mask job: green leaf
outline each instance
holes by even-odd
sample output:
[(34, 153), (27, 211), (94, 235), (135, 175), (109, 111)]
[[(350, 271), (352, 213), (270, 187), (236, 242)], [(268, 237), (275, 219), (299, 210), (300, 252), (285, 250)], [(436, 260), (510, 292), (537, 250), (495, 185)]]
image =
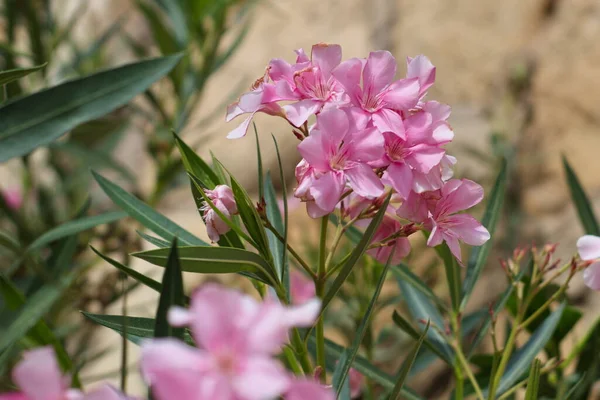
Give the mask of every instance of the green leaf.
[(4, 332), (0, 340), (0, 354), (14, 344), (23, 337), (46, 315), (69, 287), (77, 276), (79, 275), (79, 271), (73, 271), (64, 275), (58, 280), (54, 282), (48, 282), (34, 294), (26, 300), (25, 304), (20, 308), (10, 321), (8, 330)]
[(0, 246), (9, 250), (15, 254), (19, 254), (21, 250), (19, 242), (11, 235), (5, 232), (1, 231), (0, 232)]
[(407, 356), (403, 364), (402, 365), (397, 377), (396, 383), (388, 399), (391, 400), (397, 400), (401, 399), (401, 392), (405, 381), (409, 373), (426, 336), (428, 331), (430, 327), (430, 323), (428, 322), (419, 339), (411, 351)]
[(183, 339), (184, 329), (172, 327), (167, 318), (169, 310), (173, 307), (184, 307), (184, 294), (182, 272), (178, 254), (177, 239), (174, 239), (171, 246), (168, 257), (162, 282), (162, 288), (156, 315), (154, 337), (173, 337)]
[[(281, 262), (277, 264), (277, 258), (275, 261), (277, 265), (281, 265), (281, 279), (289, 302), (291, 299), (290, 278), (289, 267), (289, 263), (287, 259), (288, 231), (288, 199), (286, 181), (280, 152), (278, 143), (274, 135), (272, 135), (277, 157), (280, 179), (282, 187), (283, 215), (283, 220), (279, 226), (275, 225), (275, 227), (283, 237), (283, 243), (280, 245), (283, 250), (281, 256)], [(276, 200), (272, 200), (270, 205), (267, 199), (267, 215), (269, 219), (277, 220), (277, 216), (278, 214), (281, 221), (281, 213), (278, 204), (276, 207)], [(276, 253), (273, 249), (272, 253)]]
[(572, 199), (580, 219), (580, 221), (586, 233), (592, 235), (600, 236), (600, 228), (589, 199), (584, 190), (578, 178), (573, 169), (572, 169), (565, 156), (563, 156), (563, 164)]
[(513, 354), (508, 363), (506, 370), (499, 383), (496, 395), (500, 395), (510, 388), (524, 375), (535, 358), (551, 338), (559, 322), (566, 304), (562, 303), (557, 310), (555, 310), (533, 334), (525, 345)]
[(418, 321), (431, 321), (432, 329), (428, 329), (427, 340), (431, 342), (438, 351), (444, 355), (443, 359), (451, 364), (454, 359), (454, 353), (444, 337), (440, 332), (444, 332), (446, 324), (442, 316), (434, 305), (430, 302), (429, 298), (425, 296), (411, 285), (403, 280), (397, 279), (398, 284), (402, 295), (406, 301), (408, 310), (414, 319)]
[(256, 124), (253, 122), (253, 127), (254, 129), (256, 146), (257, 160), (258, 187), (259, 201), (263, 199), (265, 195), (264, 190), (264, 177), (262, 157)]
[(208, 246), (208, 244), (190, 233), (143, 202), (127, 192), (117, 185), (93, 171), (91, 172), (102, 189), (115, 204), (121, 208), (131, 217), (164, 239), (171, 241), (176, 237), (184, 244), (189, 245)]
[(154, 290), (158, 292), (162, 292), (162, 284), (147, 276), (126, 266), (111, 258), (107, 256), (102, 254), (92, 246), (90, 244), (90, 247), (94, 253), (95, 253), (107, 262), (135, 280)]
[(446, 308), (446, 304), (437, 296), (434, 293), (429, 286), (422, 281), (419, 277), (410, 271), (409, 267), (403, 264), (391, 266), (391, 270), (398, 280), (402, 280), (412, 285), (414, 289), (419, 291), (437, 304), (441, 308)]
[(152, 244), (157, 247), (162, 248), (166, 248), (170, 246), (170, 242), (155, 237), (144, 233), (140, 231), (136, 230), (137, 234), (142, 238), (151, 244)]
[[(264, 197), (266, 204), (266, 214), (269, 221), (280, 236), (285, 238), (285, 229), (275, 191), (270, 174), (267, 172)], [(267, 231), (267, 236), (272, 254), (273, 256), (277, 274), (279, 280), (282, 281), (285, 274), (284, 272), (288, 267), (285, 261), (285, 255), (286, 251), (283, 244), (271, 231)]]
[(354, 267), (366, 251), (371, 242), (376, 230), (382, 221), (389, 203), (391, 195), (388, 195), (383, 204), (368, 226), (359, 242), (354, 248), (348, 259), (341, 268), (336, 278), (329, 288), (323, 299), (323, 303), (321, 313), (322, 314), (330, 303), (334, 298), (352, 271)]
[(95, 216), (81, 218), (64, 223), (46, 232), (40, 236), (29, 245), (27, 249), (28, 252), (38, 250), (50, 243), (68, 236), (88, 230), (100, 225), (114, 222), (127, 216), (126, 213), (120, 211), (118, 212), (111, 212)]
[(440, 245), (435, 247), (435, 250), (442, 259), (444, 263), (447, 281), (450, 293), (452, 306), (452, 310), (456, 313), (459, 311), (461, 296), (461, 268), (446, 243)]
[(525, 400), (537, 400), (538, 396), (540, 380), (541, 368), (541, 364), (540, 360), (536, 358), (533, 363), (530, 372), (529, 378), (527, 383), (527, 387), (525, 396)]
[[(459, 310), (464, 311), (470, 297), (475, 286), (486, 263), (493, 242), (490, 238), (484, 245), (473, 248), (467, 263), (466, 272), (466, 276), (462, 288), (462, 298)], [(489, 197), (489, 200), (484, 215), (481, 222), (487, 229), (493, 238), (495, 230), (500, 216), (507, 184), (507, 162), (504, 161), (501, 168)]]
[[(413, 338), (413, 339), (418, 341), (422, 333), (413, 327), (410, 322), (403, 317), (396, 311), (394, 311), (392, 317), (393, 322), (403, 331)], [(450, 365), (453, 365), (453, 359), (447, 355), (443, 348), (440, 347), (439, 344), (432, 341), (427, 337), (424, 341), (425, 346), (430, 350), (438, 357), (443, 360)], [(431, 330), (429, 330), (428, 335), (430, 334)]]
[(48, 144), (57, 139), (75, 126), (103, 115), (125, 104), (167, 73), (179, 62), (181, 55), (166, 57), (148, 60), (105, 71), (83, 78), (67, 82), (16, 100), (7, 104), (0, 108), (0, 163), (11, 158), (24, 155), (38, 147)]
[(597, 319), (588, 330), (585, 335), (566, 358), (568, 360), (577, 359), (576, 369), (576, 373), (584, 378), (572, 390), (572, 395), (566, 399), (589, 399), (594, 386), (600, 377), (600, 365), (598, 362), (598, 355), (600, 352), (600, 319)]
[(214, 189), (214, 187), (220, 184), (226, 184), (215, 173), (211, 167), (199, 156), (174, 132), (173, 133), (174, 139), (180, 153), (184, 167), (186, 171), (197, 178), (201, 182), (203, 186), (209, 189)]
[(159, 5), (167, 14), (169, 18), (171, 27), (173, 31), (176, 41), (180, 48), (185, 48), (189, 40), (188, 33), (187, 19), (181, 4), (181, 0), (155, 0)]
[(359, 349), (371, 320), (371, 318), (389, 269), (391, 259), (393, 255), (393, 250), (382, 272), (379, 279), (372, 297), (355, 334), (350, 347), (345, 350), (334, 372), (333, 379), (333, 387), (337, 395), (339, 396), (350, 369)]
[[(119, 315), (105, 315), (82, 312), (85, 317), (98, 324), (113, 330), (123, 336), (126, 329), (126, 338), (135, 344), (140, 345), (144, 339), (149, 339), (154, 337), (155, 324), (155, 320), (151, 318), (135, 317), (126, 317)], [(184, 339), (188, 344), (192, 344), (193, 340), (187, 332), (184, 333)]]
[[(379, 369), (362, 356), (357, 355), (352, 366), (355, 369), (367, 378), (379, 384), (385, 388), (390, 390), (394, 387), (395, 383), (394, 377)], [(332, 361), (331, 364), (340, 359), (346, 349), (332, 341), (325, 338), (325, 347), (327, 359)], [(403, 396), (408, 400), (421, 400), (423, 399), (410, 389), (406, 387), (401, 389)], [(316, 345), (315, 336), (310, 334), (308, 344), (309, 348), (314, 352)]]
[[(179, 247), (179, 257), (182, 270), (186, 272), (201, 273), (235, 273), (246, 272), (256, 274), (269, 284), (273, 284), (274, 277), (269, 264), (259, 255), (245, 250), (233, 248), (204, 246), (193, 246), (191, 247)], [(132, 255), (159, 266), (164, 267), (167, 263), (169, 249), (163, 248), (134, 253)]]
[(14, 69), (4, 71), (0, 71), (0, 86), (1, 86), (24, 77), (45, 67), (48, 63), (44, 63), (44, 64), (28, 68), (24, 68)]

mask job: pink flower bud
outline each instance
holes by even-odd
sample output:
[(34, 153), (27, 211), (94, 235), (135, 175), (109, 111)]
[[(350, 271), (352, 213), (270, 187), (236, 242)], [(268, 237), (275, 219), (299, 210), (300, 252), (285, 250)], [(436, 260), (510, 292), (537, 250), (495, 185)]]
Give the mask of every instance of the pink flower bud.
[[(206, 190), (205, 192), (207, 196), (218, 210), (227, 218), (237, 213), (237, 207), (231, 188), (225, 185), (218, 185), (212, 190)], [(203, 214), (203, 218), (206, 225), (208, 235), (211, 241), (215, 242), (219, 241), (220, 235), (227, 233), (230, 229), (226, 222), (225, 222), (209, 204), (205, 204), (200, 209)]]

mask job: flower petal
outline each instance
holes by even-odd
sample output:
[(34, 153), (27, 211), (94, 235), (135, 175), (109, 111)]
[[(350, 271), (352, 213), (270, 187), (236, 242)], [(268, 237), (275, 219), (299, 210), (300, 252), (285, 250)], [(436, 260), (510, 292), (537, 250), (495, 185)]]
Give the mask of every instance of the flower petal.
[(402, 139), (406, 139), (406, 134), (403, 121), (400, 115), (394, 111), (387, 109), (382, 109), (372, 115), (373, 124), (376, 126), (379, 131), (383, 133), (387, 132), (391, 132), (395, 134)]
[(393, 80), (396, 73), (397, 64), (395, 59), (389, 51), (381, 51), (371, 52), (368, 57), (363, 72), (363, 91), (372, 95), (376, 95), (389, 85)]
[(13, 380), (29, 400), (60, 400), (66, 392), (66, 387), (59, 367), (54, 354), (54, 350), (50, 347), (44, 347), (24, 352), (23, 359), (13, 370)]
[(326, 387), (315, 381), (304, 379), (298, 379), (293, 382), (285, 397), (286, 400), (334, 400), (335, 396), (333, 392), (330, 388)]
[(482, 245), (490, 239), (490, 234), (486, 228), (482, 224), (469, 214), (458, 214), (452, 216), (446, 217), (445, 224), (449, 224), (450, 228), (448, 228), (457, 238), (470, 245), (477, 246)]
[(300, 154), (312, 168), (322, 171), (327, 171), (331, 169), (329, 164), (330, 150), (327, 145), (326, 140), (324, 136), (325, 134), (319, 130), (313, 130), (309, 137), (305, 138), (297, 147)]
[(594, 290), (600, 290), (600, 262), (594, 262), (585, 269), (583, 274), (583, 278), (585, 285)]
[(600, 237), (595, 236), (591, 235), (584, 235), (578, 239), (577, 243), (577, 247), (580, 257), (584, 260), (592, 260), (600, 258)]
[(339, 201), (344, 189), (345, 184), (344, 179), (344, 174), (336, 172), (328, 172), (313, 181), (313, 185), (310, 189), (310, 193), (313, 197), (317, 206), (328, 213), (332, 212)]
[(422, 55), (419, 55), (414, 58), (408, 60), (407, 67), (407, 78), (418, 78), (420, 86), (420, 93), (422, 94), (435, 82), (436, 69), (431, 62), (427, 57)]
[(482, 201), (484, 194), (482, 186), (473, 181), (466, 179), (458, 180), (454, 179), (447, 182), (442, 188), (443, 199), (438, 203), (439, 208), (443, 208), (444, 215), (452, 214), (456, 212), (468, 209)]
[(362, 61), (356, 57), (340, 63), (332, 72), (333, 75), (336, 79), (345, 89), (354, 104), (358, 104), (358, 99), (362, 93), (360, 86), (361, 73), (363, 65)]
[(275, 399), (288, 390), (291, 380), (283, 367), (276, 361), (268, 357), (252, 357), (246, 361), (243, 371), (233, 378), (232, 386), (237, 395), (235, 399), (254, 400)]
[(323, 107), (323, 102), (318, 100), (309, 99), (305, 99), (297, 102), (282, 106), (284, 112), (286, 117), (294, 126), (299, 127), (305, 123), (311, 115), (315, 114)]
[(388, 106), (394, 109), (401, 110), (408, 110), (413, 108), (417, 105), (419, 98), (419, 84), (417, 78), (411, 79), (401, 79), (396, 81), (390, 85), (383, 96), (383, 99)]
[(313, 65), (318, 66), (325, 79), (329, 79), (331, 75), (332, 70), (340, 64), (342, 57), (342, 47), (336, 44), (332, 45), (321, 43), (312, 46), (312, 51), (311, 56)]
[(391, 163), (381, 179), (385, 184), (389, 183), (403, 199), (407, 199), (412, 191), (413, 181), (413, 174), (411, 169), (406, 163)]
[(368, 198), (375, 198), (381, 196), (384, 191), (384, 187), (376, 173), (368, 166), (364, 164), (358, 164), (350, 169), (345, 170), (345, 173), (354, 191), (360, 196)]

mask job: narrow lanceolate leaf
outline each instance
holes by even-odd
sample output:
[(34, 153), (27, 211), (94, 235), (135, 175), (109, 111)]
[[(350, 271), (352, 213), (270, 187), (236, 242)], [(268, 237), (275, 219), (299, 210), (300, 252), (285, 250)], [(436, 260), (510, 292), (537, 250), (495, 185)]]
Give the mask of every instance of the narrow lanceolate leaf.
[(447, 282), (449, 289), (451, 298), (452, 308), (453, 312), (458, 312), (461, 299), (461, 268), (456, 259), (446, 244), (444, 243), (434, 248), (438, 254), (443, 260), (446, 274)]
[(115, 267), (130, 277), (148, 287), (160, 293), (162, 290), (162, 285), (155, 280), (139, 272), (132, 269), (107, 256), (102, 254), (92, 246), (89, 247), (99, 256), (107, 262)]
[(215, 173), (210, 165), (209, 165), (186, 144), (177, 134), (173, 132), (175, 142), (179, 150), (184, 167), (188, 173), (196, 177), (201, 182), (203, 186), (209, 189), (214, 189), (215, 186), (225, 183)]
[[(291, 300), (289, 265), (287, 258), (288, 230), (288, 199), (286, 181), (280, 152), (278, 143), (274, 135), (272, 135), (278, 162), (279, 174), (282, 187), (283, 215), (283, 219), (281, 229), (277, 228), (280, 233), (283, 237), (283, 242), (281, 246), (283, 250), (281, 263), (279, 264), (282, 267), (281, 278), (284, 288), (287, 294), (288, 301)], [(278, 206), (275, 210), (270, 210), (274, 205), (275, 202), (271, 202), (271, 205), (267, 204), (267, 214), (270, 218), (271, 213), (275, 211), (280, 211)]]
[(419, 339), (411, 351), (407, 356), (404, 362), (401, 367), (397, 377), (396, 383), (388, 399), (391, 400), (398, 400), (402, 398), (402, 390), (405, 381), (410, 371), (430, 327), (429, 321)]
[[(29, 337), (32, 337), (38, 345), (51, 345), (54, 349), (58, 361), (62, 369), (70, 371), (73, 368), (71, 360), (63, 346), (43, 320), (39, 319), (28, 332)], [(24, 306), (26, 302), (26, 298), (12, 282), (0, 272), (0, 292), (4, 300), (5, 304), (9, 310), (16, 310)], [(78, 385), (78, 378), (76, 374), (73, 379), (76, 379)], [(5, 318), (0, 318), (1, 321)]]
[[(493, 237), (501, 212), (507, 184), (507, 162), (504, 161), (501, 168), (489, 197), (487, 207), (481, 222), (487, 229), (492, 237)], [(465, 281), (463, 283), (460, 310), (464, 311), (470, 297), (477, 281), (486, 263), (492, 244), (492, 238), (488, 242), (481, 246), (473, 248), (467, 264)]]
[[(181, 268), (184, 272), (205, 273), (253, 273), (260, 277), (266, 282), (271, 284), (275, 279), (270, 266), (260, 255), (241, 249), (221, 247), (201, 246), (194, 246), (190, 247), (179, 247), (179, 257)], [(163, 267), (167, 265), (169, 249), (161, 248), (131, 254), (135, 256), (156, 265)]]
[(177, 244), (177, 239), (174, 239), (169, 253), (163, 277), (162, 286), (159, 302), (156, 315), (156, 320), (154, 332), (154, 337), (174, 337), (183, 339), (184, 329), (172, 327), (167, 318), (170, 307), (184, 307), (184, 294), (182, 272), (179, 260)]
[(436, 307), (431, 303), (430, 299), (405, 281), (401, 279), (397, 279), (402, 295), (405, 299), (410, 313), (416, 321), (431, 321), (431, 327), (427, 334), (427, 338), (444, 356), (444, 361), (449, 361), (454, 359), (454, 353), (447, 341), (442, 332), (445, 332), (445, 322), (442, 316)]
[(1, 86), (24, 77), (45, 67), (47, 63), (41, 65), (28, 68), (24, 68), (0, 71), (0, 86)]
[(501, 379), (495, 395), (500, 395), (509, 389), (519, 380), (524, 376), (535, 358), (551, 338), (559, 322), (566, 304), (562, 303), (557, 310), (555, 310), (533, 334), (525, 345), (514, 353), (510, 359), (505, 372)]
[(0, 108), (0, 162), (26, 154), (36, 148), (50, 143), (78, 125), (101, 116), (127, 103), (136, 95), (142, 92), (166, 74), (179, 62), (181, 55), (166, 57), (148, 60), (105, 71), (83, 78), (67, 82), (16, 100), (7, 104)]
[(118, 211), (120, 212), (111, 212), (94, 216), (81, 218), (64, 223), (44, 233), (31, 243), (27, 249), (27, 251), (32, 251), (40, 249), (50, 243), (68, 236), (88, 230), (100, 225), (114, 222), (127, 216), (125, 212)]
[[(267, 172), (264, 191), (264, 197), (266, 204), (266, 214), (269, 221), (281, 237), (285, 237), (285, 230), (275, 191), (270, 174)], [(277, 274), (279, 280), (282, 281), (284, 275), (284, 271), (288, 265), (284, 265), (285, 259), (285, 251), (284, 244), (271, 231), (267, 231), (267, 236), (272, 254), (273, 256)]]
[(563, 164), (572, 199), (580, 219), (580, 221), (586, 233), (592, 235), (600, 236), (600, 228), (589, 199), (584, 190), (577, 176), (565, 157), (563, 155)]
[[(390, 390), (394, 387), (395, 383), (394, 377), (376, 367), (363, 357), (357, 354), (352, 367), (372, 381), (377, 383), (385, 388)], [(327, 365), (334, 365), (337, 360), (339, 360), (346, 349), (332, 341), (325, 338), (325, 349), (327, 361)], [(414, 391), (406, 387), (402, 388), (402, 393), (405, 399), (410, 400), (423, 400)], [(309, 338), (308, 343), (309, 350), (314, 353), (316, 346), (315, 335), (311, 335)]]
[(166, 248), (170, 246), (170, 243), (167, 241), (147, 234), (140, 231), (135, 231), (138, 235), (149, 243), (159, 248)]
[(336, 295), (352, 271), (353, 268), (364, 254), (371, 242), (376, 230), (379, 226), (384, 216), (391, 197), (389, 194), (383, 204), (363, 234), (361, 239), (354, 248), (348, 259), (341, 268), (336, 278), (323, 298), (323, 303), (321, 313), (323, 313), (326, 308)]
[(164, 239), (172, 241), (176, 236), (181, 243), (188, 245), (208, 246), (209, 245), (175, 223), (117, 185), (93, 171), (91, 172), (102, 189), (114, 203), (125, 211), (128, 215), (136, 220), (141, 224)]
[(533, 363), (531, 367), (529, 378), (527, 383), (527, 387), (525, 396), (525, 400), (537, 400), (538, 396), (540, 380), (541, 368), (541, 364), (540, 360), (536, 358)]
[[(403, 317), (396, 311), (394, 311), (392, 317), (393, 322), (403, 331), (413, 338), (414, 340), (418, 341), (422, 333), (412, 326), (412, 324)], [(454, 362), (438, 344), (433, 342), (426, 336), (424, 341), (424, 345), (439, 358), (443, 360), (451, 366)]]
[(397, 265), (391, 266), (391, 270), (394, 275), (398, 280), (402, 280), (412, 285), (414, 289), (420, 291), (424, 295), (431, 299), (437, 305), (442, 308), (446, 308), (446, 304), (438, 297), (434, 294), (430, 287), (426, 284), (416, 275), (410, 271), (409, 267), (404, 264)]
[(334, 372), (333, 379), (333, 387), (338, 395), (341, 393), (344, 383), (348, 376), (349, 371), (355, 359), (367, 329), (370, 323), (373, 311), (375, 307), (388, 272), (390, 261), (393, 255), (393, 251), (390, 255), (378, 281), (375, 291), (366, 310), (355, 334), (350, 347), (345, 351), (340, 359), (339, 363)]
[(72, 271), (64, 275), (58, 280), (54, 282), (48, 282), (34, 294), (26, 300), (22, 306), (9, 322), (9, 327), (0, 338), (0, 354), (26, 335), (50, 310), (54, 305), (62, 296), (78, 275), (79, 271)]

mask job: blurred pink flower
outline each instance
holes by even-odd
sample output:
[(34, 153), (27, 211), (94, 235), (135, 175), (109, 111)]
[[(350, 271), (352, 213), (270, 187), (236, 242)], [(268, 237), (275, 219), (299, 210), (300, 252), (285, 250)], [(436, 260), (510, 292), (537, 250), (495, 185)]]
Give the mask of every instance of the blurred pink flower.
[(302, 304), (308, 302), (316, 297), (316, 292), (314, 282), (312, 281), (300, 272), (295, 270), (290, 270), (290, 283), (291, 299), (294, 304)]
[[(222, 212), (227, 218), (238, 212), (237, 211), (237, 207), (231, 188), (225, 185), (218, 185), (212, 190), (206, 190), (205, 192), (207, 196), (218, 210)], [(211, 206), (206, 203), (201, 208), (206, 226), (208, 235), (212, 242), (217, 242), (221, 235), (227, 233), (230, 229), (228, 225), (223, 221)]]
[(17, 364), (12, 373), (13, 380), (22, 392), (16, 393), (0, 394), (0, 400), (126, 400), (127, 397), (115, 389), (106, 384), (86, 394), (74, 389), (69, 389), (69, 378), (62, 375), (53, 351), (52, 347), (44, 347), (24, 352), (22, 360)]
[(593, 290), (600, 290), (600, 237), (589, 235), (584, 235), (578, 239), (577, 244), (578, 251), (581, 258), (586, 261), (595, 261), (584, 270), (583, 278), (586, 285)]
[(297, 379), (292, 383), (290, 388), (284, 396), (285, 400), (334, 400), (335, 396), (331, 388), (322, 385), (316, 381), (305, 379)]
[[(393, 250), (394, 253), (390, 261), (391, 265), (397, 265), (409, 254), (411, 249), (410, 242), (407, 237), (399, 237), (390, 241), (389, 241), (387, 246), (371, 249), (366, 252), (381, 263), (385, 264)], [(372, 243), (376, 243), (398, 232), (402, 226), (395, 218), (387, 214), (379, 226), (372, 239)], [(393, 208), (389, 207), (389, 211), (396, 212)]]
[(365, 380), (363, 375), (354, 368), (350, 368), (349, 373), (350, 396), (353, 399), (360, 397), (362, 390), (362, 386)]
[(190, 310), (174, 307), (169, 313), (169, 320), (173, 326), (189, 325), (198, 348), (193, 348), (173, 339), (157, 339), (146, 342), (142, 347), (141, 367), (143, 375), (152, 388), (157, 399), (162, 400), (174, 399), (251, 400), (273, 399), (288, 390), (292, 381), (285, 369), (272, 356), (279, 351), (287, 339), (287, 331), (293, 326), (312, 326), (320, 310), (320, 302), (316, 299), (297, 307), (285, 307), (274, 301), (258, 302), (250, 296), (212, 284), (206, 284), (193, 294)]
[(2, 192), (6, 205), (11, 209), (16, 211), (16, 210), (20, 209), (23, 201), (23, 196), (22, 198), (21, 190), (17, 188), (12, 188)]
[(366, 61), (354, 58), (341, 63), (333, 72), (334, 77), (338, 80), (345, 89), (354, 106), (353, 112), (364, 114), (377, 128), (381, 132), (392, 132), (406, 140), (402, 118), (398, 111), (412, 109), (418, 104), (420, 87), (418, 77), (407, 78), (394, 81), (397, 65), (395, 58), (387, 51), (377, 51), (370, 53)]

